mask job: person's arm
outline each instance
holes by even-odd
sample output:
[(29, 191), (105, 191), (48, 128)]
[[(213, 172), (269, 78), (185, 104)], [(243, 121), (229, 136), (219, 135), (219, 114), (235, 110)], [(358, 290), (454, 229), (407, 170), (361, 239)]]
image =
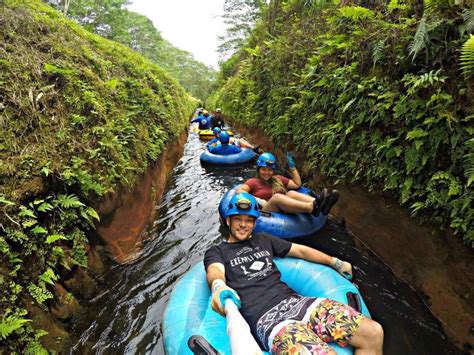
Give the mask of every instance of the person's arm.
[(287, 188), (291, 190), (298, 189), (302, 184), (301, 178), (296, 168), (292, 168), (294, 169), (290, 169), (291, 178), (288, 183)]
[(248, 192), (249, 194), (251, 190), (250, 186), (244, 183), (244, 184), (241, 185), (237, 188), (235, 193)]
[(343, 276), (349, 279), (353, 278), (352, 277), (352, 265), (335, 257), (333, 257), (313, 248), (306, 246), (294, 243), (292, 245), (287, 255), (287, 256), (294, 257), (321, 264), (331, 266)]
[(232, 298), (241, 301), (236, 291), (226, 285), (225, 272), (225, 268), (223, 264), (218, 262), (210, 264), (207, 268), (206, 279), (211, 290), (212, 294), (211, 306), (213, 310), (217, 312), (223, 316), (225, 316), (225, 306), (222, 302), (221, 297), (221, 293), (227, 290)]
[(286, 187), (289, 189), (297, 189), (301, 186), (302, 182), (299, 174), (296, 168), (296, 165), (293, 154), (289, 151), (287, 154), (287, 161), (291, 176), (291, 178)]
[(213, 282), (217, 280), (221, 280), (225, 282), (225, 268), (223, 264), (221, 263), (216, 262), (211, 264), (207, 267), (206, 279), (210, 288), (212, 288), (212, 286)]

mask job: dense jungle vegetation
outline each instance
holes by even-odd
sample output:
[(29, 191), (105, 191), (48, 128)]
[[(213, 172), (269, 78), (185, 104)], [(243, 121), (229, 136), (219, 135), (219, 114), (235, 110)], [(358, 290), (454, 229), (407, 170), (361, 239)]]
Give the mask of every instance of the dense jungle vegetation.
[(251, 127), (258, 127), (273, 138), (306, 153), (308, 167), (321, 172), (334, 181), (363, 183), (369, 190), (389, 192), (421, 219), (452, 230), (468, 244), (474, 247), (474, 35), (474, 6), (471, 1), (435, 0), (340, 1), (306, 0), (274, 0), (269, 4), (253, 1), (245, 1), (259, 15), (255, 27), (237, 52), (221, 66), (219, 88), (210, 99), (211, 105), (220, 107), (235, 121)]
[[(260, 128), (276, 140), (306, 153), (308, 167), (341, 182), (360, 182), (373, 191), (388, 191), (418, 218), (452, 230), (468, 244), (474, 246), (474, 98), (474, 8), (471, 0), (225, 0), (225, 20), (230, 26), (219, 50), (232, 56), (222, 63), (216, 90), (214, 71), (164, 40), (148, 18), (127, 10), (126, 0), (47, 0), (56, 10), (40, 0), (24, 2), (5, 0), (0, 9), (1, 40), (0, 55), (0, 277), (0, 353), (44, 353), (60, 349), (68, 334), (57, 332), (45, 335), (49, 318), (44, 317), (58, 296), (56, 286), (65, 282), (74, 270), (88, 268), (89, 237), (99, 216), (91, 204), (119, 187), (132, 188), (137, 178), (185, 128), (197, 98), (203, 99), (214, 90), (207, 102), (209, 107), (220, 107), (236, 122)], [(75, 296), (67, 291), (62, 302), (76, 302)]]
[(161, 36), (159, 32), (153, 25), (150, 19), (127, 9), (128, 0), (44, 0), (81, 25), (86, 29), (103, 37), (123, 44), (131, 48), (169, 72), (184, 88), (196, 98), (205, 99), (214, 88), (217, 71), (195, 60), (190, 53), (175, 47)]
[[(99, 217), (90, 204), (120, 187), (131, 188), (149, 165), (153, 164), (167, 143), (172, 141), (184, 131), (196, 102), (167, 72), (128, 47), (90, 32), (40, 1), (18, 2), (8, 1), (1, 6), (0, 113), (0, 270), (0, 353), (47, 353), (37, 339), (46, 339), (43, 326), (52, 327), (54, 322), (42, 317), (58, 296), (56, 292), (58, 284), (68, 279), (73, 271), (88, 266), (89, 234)], [(56, 343), (65, 342), (67, 334), (59, 332), (49, 336), (48, 350), (54, 351)], [(74, 295), (65, 293), (62, 302), (75, 302)]]

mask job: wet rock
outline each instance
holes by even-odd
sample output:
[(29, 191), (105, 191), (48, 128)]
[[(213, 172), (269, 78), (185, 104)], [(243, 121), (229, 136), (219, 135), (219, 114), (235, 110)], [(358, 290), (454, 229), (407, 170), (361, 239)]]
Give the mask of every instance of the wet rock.
[(67, 353), (67, 350), (71, 348), (72, 344), (71, 337), (66, 331), (57, 319), (56, 319), (48, 312), (36, 306), (32, 300), (26, 300), (23, 302), (28, 311), (29, 317), (32, 321), (32, 326), (37, 329), (42, 329), (48, 332), (48, 336), (44, 336), (39, 339), (41, 343), (49, 352), (61, 354)]
[(101, 275), (104, 271), (105, 270), (103, 261), (103, 257), (105, 260), (105, 256), (101, 256), (103, 249), (101, 246), (93, 246), (95, 247), (90, 247), (88, 251), (88, 267), (87, 272), (91, 274), (96, 277)]
[(74, 296), (70, 293), (59, 283), (55, 283), (53, 292), (55, 297), (55, 301), (51, 307), (50, 306), (50, 311), (53, 316), (58, 319), (65, 320), (73, 317), (81, 312), (82, 308), (79, 304)]
[(67, 289), (75, 295), (79, 295), (81, 297), (85, 299), (89, 299), (93, 297), (95, 293), (96, 285), (93, 279), (88, 274), (84, 269), (79, 268), (73, 273), (73, 277), (65, 281), (64, 283)]

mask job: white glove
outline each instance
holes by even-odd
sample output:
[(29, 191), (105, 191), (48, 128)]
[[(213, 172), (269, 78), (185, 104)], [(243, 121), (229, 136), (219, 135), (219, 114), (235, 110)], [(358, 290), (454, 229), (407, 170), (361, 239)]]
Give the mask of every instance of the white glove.
[(256, 200), (260, 208), (261, 209), (262, 209), (266, 206), (268, 202), (265, 200), (261, 198), (255, 197)]
[(239, 309), (240, 307), (240, 298), (235, 290), (227, 286), (224, 281), (220, 279), (217, 279), (213, 281), (211, 289), (212, 291), (212, 295), (211, 306), (213, 310), (225, 317), (225, 301), (227, 298), (231, 298)]
[(352, 266), (349, 262), (343, 261), (335, 257), (333, 257), (330, 266), (332, 267), (348, 280), (352, 280)]

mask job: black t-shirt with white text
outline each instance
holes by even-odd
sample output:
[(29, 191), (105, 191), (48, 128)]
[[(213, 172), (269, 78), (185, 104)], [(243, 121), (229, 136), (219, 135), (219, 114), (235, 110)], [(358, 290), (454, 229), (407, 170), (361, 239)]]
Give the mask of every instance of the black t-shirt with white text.
[(237, 292), (241, 300), (241, 307), (240, 312), (249, 324), (254, 335), (256, 334), (255, 326), (260, 317), (271, 308), (287, 298), (292, 296), (296, 293), (280, 280), (281, 274), (273, 261), (273, 257), (285, 257), (291, 248), (291, 242), (261, 233), (255, 235), (248, 240), (231, 243), (223, 242), (207, 250), (204, 259), (206, 271), (209, 265), (216, 262), (224, 265), (225, 271), (226, 284)]

